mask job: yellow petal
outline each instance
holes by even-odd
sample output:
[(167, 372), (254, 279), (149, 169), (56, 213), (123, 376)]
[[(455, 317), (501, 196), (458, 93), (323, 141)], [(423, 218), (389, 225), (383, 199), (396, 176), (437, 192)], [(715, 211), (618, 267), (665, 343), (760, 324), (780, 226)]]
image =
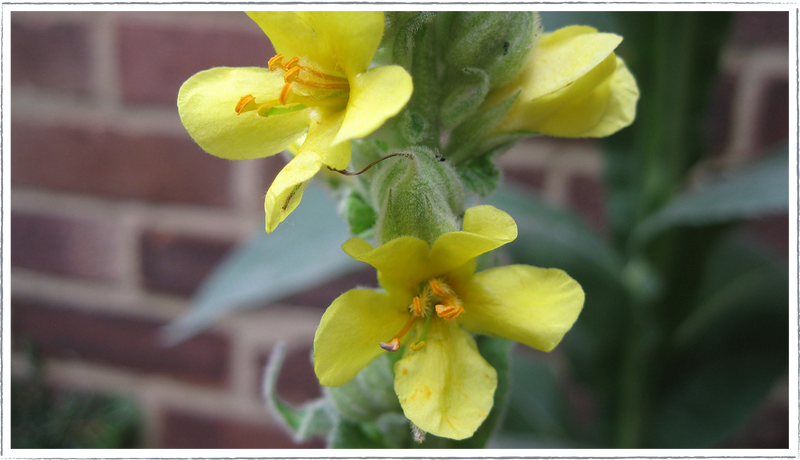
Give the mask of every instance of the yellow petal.
[(306, 139), (300, 149), (298, 153), (307, 152), (312, 152), (320, 157), (325, 165), (329, 166), (334, 169), (344, 170), (348, 166), (351, 156), (351, 147), (349, 141), (335, 145), (334, 146), (333, 141), (340, 129), (344, 120), (345, 112), (341, 111), (330, 113), (326, 113), (319, 109), (316, 113), (318, 119), (311, 122)]
[(606, 111), (611, 92), (611, 81), (616, 69), (617, 59), (613, 52), (601, 63), (570, 85), (559, 90), (524, 104), (513, 106), (506, 116), (506, 124), (501, 129), (511, 131), (532, 131), (553, 136), (570, 137), (580, 137), (598, 124)]
[(264, 204), (266, 220), (265, 228), (267, 233), (271, 233), (297, 206), (301, 202), (302, 195), (310, 180), (319, 170), (323, 164), (318, 155), (310, 152), (301, 152), (288, 163), (275, 178), (267, 193)]
[(507, 213), (488, 205), (482, 205), (468, 208), (464, 214), (463, 231), (446, 233), (438, 238), (434, 243), (429, 256), (430, 264), (429, 271), (434, 274), (447, 273), (466, 263), (484, 253), (488, 252), (514, 240), (517, 236), (517, 226), (513, 219)]
[(337, 298), (324, 313), (314, 339), (314, 370), (321, 384), (325, 386), (338, 386), (347, 383), (362, 369), (379, 355), (385, 352), (378, 343), (388, 341), (402, 329), (409, 317), (406, 307), (412, 298), (405, 298), (367, 289), (355, 289), (346, 292)]
[(586, 74), (607, 58), (622, 41), (622, 36), (606, 33), (598, 33), (596, 29), (586, 26), (569, 26), (544, 36), (532, 53), (532, 61), (523, 76), (524, 82), (519, 99), (522, 103), (544, 96), (567, 86)]
[(412, 78), (401, 66), (384, 66), (371, 69), (358, 75), (350, 81), (350, 96), (346, 110), (346, 115), (343, 125), (334, 142), (338, 143), (352, 139), (365, 137), (381, 126), (385, 121), (399, 112), (409, 100), (413, 90)]
[(605, 111), (600, 119), (594, 126), (574, 137), (603, 137), (614, 133), (628, 126), (635, 120), (636, 112), (636, 105), (640, 94), (636, 81), (622, 59), (617, 56), (617, 66), (610, 83), (610, 92)]
[(366, 70), (382, 38), (384, 23), (383, 12), (247, 12), (248, 16), (256, 22), (270, 39), (277, 53), (282, 53), (287, 59), (296, 56), (304, 57), (319, 65), (324, 70), (331, 73), (343, 73), (351, 78)]
[(455, 439), (463, 439), (472, 436), (491, 411), (497, 380), (497, 373), (478, 352), (474, 339), (454, 323), (436, 319), (432, 321), (425, 347), (420, 350), (410, 352), (395, 364), (395, 389), (406, 417), (421, 429), (437, 436)]
[(178, 94), (178, 108), (183, 125), (199, 146), (212, 155), (228, 159), (250, 159), (263, 157), (279, 153), (304, 133), (310, 122), (308, 109), (276, 116), (260, 117), (254, 111), (237, 114), (235, 109), (242, 96), (253, 95), (259, 103), (277, 99), (284, 82), (278, 74), (261, 68), (235, 68), (219, 67), (197, 73), (183, 84)]
[(417, 284), (432, 277), (430, 272), (428, 259), (429, 247), (427, 243), (414, 237), (404, 236), (390, 241), (376, 248), (366, 241), (359, 238), (353, 238), (341, 245), (345, 253), (357, 260), (370, 264), (378, 270), (380, 279), (381, 285), (388, 290), (392, 287), (409, 291), (413, 291)]
[(457, 291), (464, 303), (464, 312), (457, 318), (461, 325), (472, 332), (509, 339), (545, 351), (550, 351), (558, 344), (577, 319), (584, 302), (584, 293), (580, 285), (562, 270), (554, 269), (545, 269), (524, 265), (510, 265), (480, 272)]

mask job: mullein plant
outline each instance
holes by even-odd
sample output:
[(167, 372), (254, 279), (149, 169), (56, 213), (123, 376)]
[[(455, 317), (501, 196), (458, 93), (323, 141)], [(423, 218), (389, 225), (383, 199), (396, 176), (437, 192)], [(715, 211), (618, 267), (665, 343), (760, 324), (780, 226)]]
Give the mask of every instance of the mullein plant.
[(265, 68), (214, 68), (194, 75), (182, 86), (177, 100), (181, 119), (190, 135), (207, 153), (227, 159), (252, 159), (290, 151), (292, 157), (270, 187), (265, 197), (266, 231), (271, 233), (300, 203), (304, 189), (315, 176), (330, 188), (354, 237), (341, 246), (348, 255), (377, 269), (379, 288), (355, 288), (339, 296), (324, 313), (314, 339), (313, 365), (325, 395), (297, 409), (282, 402), (273, 391), (283, 356), (279, 348), (274, 354), (264, 383), (269, 404), (298, 442), (322, 435), (331, 447), (482, 447), (503, 410), (509, 340), (545, 351), (553, 350), (576, 321), (585, 302), (582, 287), (562, 270), (521, 265), (489, 266), (492, 259), (481, 256), (515, 239), (518, 226), (508, 214), (489, 205), (465, 206), (493, 192), (501, 177), (495, 160), (522, 138), (541, 135), (564, 137), (605, 137), (633, 123), (639, 92), (634, 78), (614, 51), (623, 38), (584, 26), (571, 26), (546, 34), (535, 12), (253, 12), (247, 15), (266, 33), (277, 53)]

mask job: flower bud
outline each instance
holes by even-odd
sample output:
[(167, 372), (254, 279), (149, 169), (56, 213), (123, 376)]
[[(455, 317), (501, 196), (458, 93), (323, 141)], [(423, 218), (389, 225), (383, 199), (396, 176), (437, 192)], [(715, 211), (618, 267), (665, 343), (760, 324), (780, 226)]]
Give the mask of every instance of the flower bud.
[(506, 11), (494, 12), (455, 12), (450, 22), (449, 35), (452, 39), (445, 55), (445, 59), (448, 66), (448, 74), (452, 73), (456, 78), (466, 68), (478, 68), (488, 73), (492, 89), (510, 81), (523, 69), (530, 50), (533, 46), (540, 27), (538, 14), (531, 12)]
[(375, 230), (378, 240), (381, 244), (402, 236), (412, 236), (423, 240), (431, 244), (442, 234), (458, 230), (458, 219), (462, 211), (464, 192), (458, 174), (443, 157), (436, 155), (434, 151), (423, 147), (412, 147), (402, 152), (406, 157), (381, 163), (381, 169), (374, 177), (371, 190), (372, 198), (379, 211)]

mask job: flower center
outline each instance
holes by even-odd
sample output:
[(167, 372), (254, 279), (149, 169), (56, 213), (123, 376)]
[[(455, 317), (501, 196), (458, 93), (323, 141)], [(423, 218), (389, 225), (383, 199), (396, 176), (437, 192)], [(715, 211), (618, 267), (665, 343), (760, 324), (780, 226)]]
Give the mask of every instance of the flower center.
[(284, 85), (277, 100), (262, 102), (257, 102), (255, 97), (249, 94), (241, 98), (235, 108), (237, 114), (252, 111), (256, 111), (258, 115), (263, 117), (294, 112), (310, 107), (326, 107), (345, 106), (349, 98), (349, 84), (346, 77), (327, 74), (319, 69), (311, 62), (302, 60), (298, 57), (294, 57), (284, 62), (282, 54), (278, 54), (269, 60), (268, 65), (269, 71), (283, 72)]
[(457, 318), (464, 310), (463, 306), (452, 287), (439, 278), (430, 280), (423, 285), (418, 295), (414, 297), (408, 308), (411, 317), (400, 331), (391, 340), (378, 344), (385, 350), (391, 352), (399, 351), (401, 338), (408, 332), (417, 320), (424, 318), (425, 322), (419, 340), (409, 345), (412, 350), (416, 351), (424, 347), (432, 317), (431, 311), (435, 311), (437, 316), (447, 321)]

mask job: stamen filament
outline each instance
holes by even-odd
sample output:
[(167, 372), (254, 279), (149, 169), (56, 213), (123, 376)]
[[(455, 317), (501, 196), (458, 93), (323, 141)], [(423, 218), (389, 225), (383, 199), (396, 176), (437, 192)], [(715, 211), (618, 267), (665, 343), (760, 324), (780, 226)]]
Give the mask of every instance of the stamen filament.
[(413, 324), (417, 317), (412, 315), (411, 317), (402, 329), (388, 342), (380, 342), (380, 346), (385, 350), (391, 352), (395, 352), (399, 350), (400, 346), (400, 338), (407, 333)]
[(429, 315), (426, 319), (422, 334), (419, 340), (415, 343), (410, 345), (412, 350), (416, 351), (422, 348), (426, 345), (425, 341), (427, 337), (433, 315)]
[(304, 67), (304, 70), (315, 75), (316, 76), (326, 79), (336, 81), (346, 82), (348, 81), (346, 77), (342, 77), (331, 75), (326, 74), (315, 70), (310, 68)]
[[(293, 80), (298, 83), (306, 86), (311, 87), (322, 89), (330, 89), (349, 90), (350, 88), (349, 83), (332, 83), (328, 84), (324, 83), (313, 82), (301, 79), (299, 77)], [(290, 74), (288, 71), (286, 75)], [(293, 72), (296, 69), (292, 69)]]

